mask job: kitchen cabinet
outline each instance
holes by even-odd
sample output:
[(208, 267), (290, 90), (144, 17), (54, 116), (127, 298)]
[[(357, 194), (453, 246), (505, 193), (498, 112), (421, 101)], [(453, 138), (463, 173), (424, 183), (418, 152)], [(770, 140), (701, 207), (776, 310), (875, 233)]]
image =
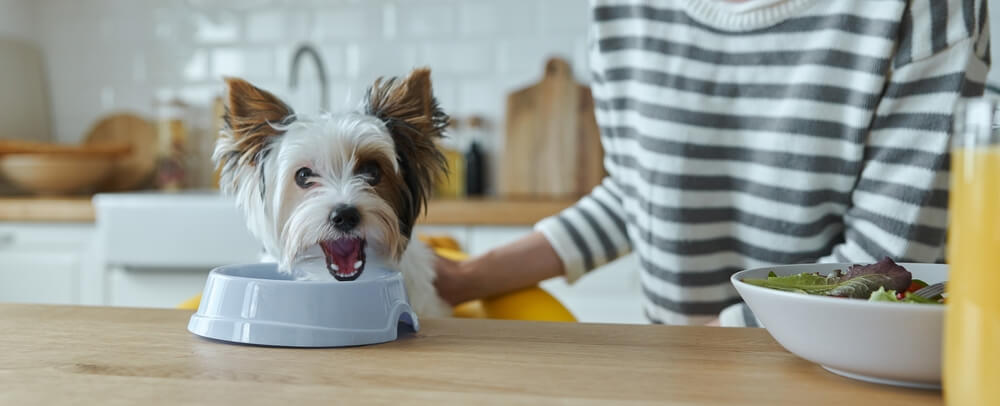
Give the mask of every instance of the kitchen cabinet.
[(81, 266), (92, 251), (93, 224), (63, 223), (42, 224), (28, 223), (0, 223), (0, 302), (18, 302), (64, 304), (78, 304), (81, 296)]
[[(262, 249), (245, 227), (243, 217), (230, 201), (212, 192), (189, 192), (173, 195), (142, 193), (99, 195), (91, 202), (83, 199), (6, 199), (0, 203), (0, 259), (0, 302), (25, 302), (170, 308), (201, 292), (207, 273), (213, 268), (224, 264), (258, 262)], [(415, 228), (415, 234), (450, 235), (468, 254), (477, 255), (531, 233), (530, 223), (559, 209), (558, 203), (481, 201), (475, 202), (437, 201), (433, 202), (435, 216), (429, 216)], [(567, 306), (581, 321), (642, 323), (636, 260), (628, 256), (593, 271), (571, 286), (561, 277), (543, 281), (540, 285)], [(61, 213), (62, 217), (48, 218), (54, 213)]]
[(202, 292), (208, 274), (211, 268), (153, 268), (113, 267), (107, 270), (107, 286), (104, 303), (111, 306), (172, 308), (197, 294)]

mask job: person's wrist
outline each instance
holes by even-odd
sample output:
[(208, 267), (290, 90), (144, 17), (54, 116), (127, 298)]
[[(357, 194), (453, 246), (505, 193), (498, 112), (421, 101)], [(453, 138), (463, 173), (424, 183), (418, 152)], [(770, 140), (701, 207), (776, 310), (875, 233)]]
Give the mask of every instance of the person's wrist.
[(489, 264), (493, 254), (491, 251), (479, 256), (459, 263), (459, 270), (463, 277), (463, 291), (468, 300), (484, 298), (492, 293), (489, 290), (491, 284), (489, 280), (490, 275), (489, 268)]

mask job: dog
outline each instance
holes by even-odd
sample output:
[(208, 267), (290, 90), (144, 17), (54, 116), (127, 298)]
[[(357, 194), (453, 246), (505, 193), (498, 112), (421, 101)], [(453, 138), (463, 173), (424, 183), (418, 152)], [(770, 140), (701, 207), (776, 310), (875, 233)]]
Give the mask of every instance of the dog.
[(438, 296), (434, 287), (433, 255), (427, 246), (412, 238), (414, 223), (424, 210), (434, 182), (446, 173), (446, 162), (435, 141), (443, 136), (450, 119), (439, 107), (433, 95), (429, 69), (416, 69), (404, 78), (377, 79), (369, 89), (357, 112), (324, 113), (312, 118), (298, 116), (283, 100), (239, 78), (226, 78), (227, 92), (224, 126), (213, 152), (213, 160), (220, 171), (220, 189), (233, 198), (244, 214), (250, 231), (262, 244), (267, 257), (278, 263), (278, 270), (298, 280), (321, 280), (354, 281), (371, 265), (401, 271), (411, 305), (420, 316), (450, 316), (451, 308)]

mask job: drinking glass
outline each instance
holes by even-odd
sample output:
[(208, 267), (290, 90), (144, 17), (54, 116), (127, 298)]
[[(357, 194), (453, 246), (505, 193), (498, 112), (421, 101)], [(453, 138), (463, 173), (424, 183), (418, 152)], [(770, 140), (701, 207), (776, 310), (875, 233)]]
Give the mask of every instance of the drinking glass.
[(1000, 148), (999, 113), (997, 100), (977, 99), (960, 102), (954, 120), (952, 144), (948, 242), (947, 258), (950, 265), (944, 333), (943, 387), (946, 405), (1000, 405)]

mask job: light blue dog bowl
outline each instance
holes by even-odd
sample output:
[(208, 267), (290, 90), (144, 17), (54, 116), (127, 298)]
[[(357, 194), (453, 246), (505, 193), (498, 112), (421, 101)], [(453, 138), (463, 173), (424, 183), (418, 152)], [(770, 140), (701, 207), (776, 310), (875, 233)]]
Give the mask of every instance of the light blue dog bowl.
[(356, 281), (294, 281), (290, 276), (278, 272), (276, 264), (261, 263), (218, 267), (210, 272), (198, 310), (190, 319), (188, 330), (197, 335), (213, 339), (246, 344), (295, 347), (333, 347), (367, 345), (396, 340), (400, 323), (408, 324), (415, 332), (419, 329), (419, 322), (408, 301), (401, 273), (375, 267), (368, 268)]

